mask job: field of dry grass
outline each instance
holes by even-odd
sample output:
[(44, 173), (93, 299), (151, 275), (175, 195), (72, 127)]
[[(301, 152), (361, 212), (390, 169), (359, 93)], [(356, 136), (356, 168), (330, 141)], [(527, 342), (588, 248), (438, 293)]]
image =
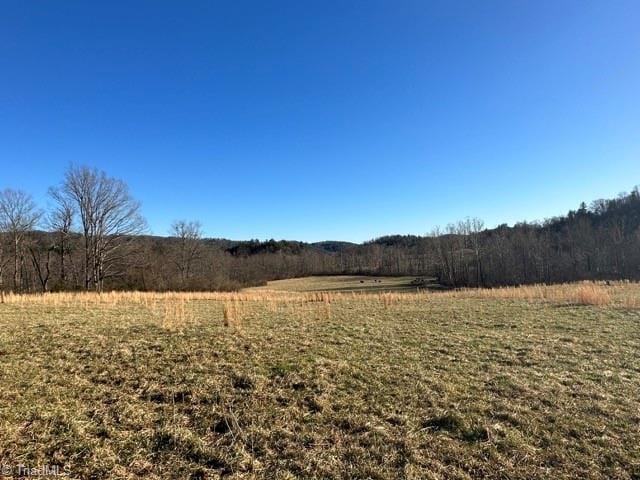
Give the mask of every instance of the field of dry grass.
[(334, 292), (366, 292), (370, 293), (379, 292), (415, 292), (420, 289), (434, 285), (433, 280), (412, 276), (389, 277), (385, 276), (364, 276), (345, 275), (341, 276), (322, 276), (299, 278), (271, 281), (265, 286), (246, 289), (250, 291), (274, 291), (307, 292), (321, 291)]
[(490, 478), (640, 478), (640, 285), (620, 283), (414, 293), (366, 293), (314, 288), (322, 280), (310, 279), (305, 292), (264, 289), (237, 293), (147, 294), (53, 294), (45, 296), (8, 295), (0, 306), (0, 465), (10, 477), (19, 466), (59, 465), (72, 478)]

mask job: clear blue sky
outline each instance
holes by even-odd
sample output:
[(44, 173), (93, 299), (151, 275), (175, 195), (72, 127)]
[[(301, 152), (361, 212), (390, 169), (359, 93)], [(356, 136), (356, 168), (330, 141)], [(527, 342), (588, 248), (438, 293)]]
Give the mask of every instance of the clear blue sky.
[(384, 234), (425, 233), (433, 227), (468, 216), (482, 217), (489, 226), (562, 214), (583, 200), (614, 196), (640, 182), (640, 4), (639, 0), (565, 1), (292, 1), (288, 2), (202, 1), (84, 1), (4, 0), (0, 5), (0, 185), (28, 190), (44, 205), (47, 186), (57, 183), (70, 162), (93, 165), (127, 181), (140, 201), (153, 233), (165, 234), (173, 218), (200, 219), (208, 236), (236, 238), (338, 239), (360, 241)]

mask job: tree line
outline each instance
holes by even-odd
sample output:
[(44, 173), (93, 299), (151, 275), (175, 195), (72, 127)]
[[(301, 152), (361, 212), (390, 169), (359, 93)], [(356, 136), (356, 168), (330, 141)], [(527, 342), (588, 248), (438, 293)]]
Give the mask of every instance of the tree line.
[(569, 211), (567, 215), (531, 223), (523, 222), (510, 227), (505, 224), (487, 230), (480, 219), (468, 219), (449, 225), (444, 229), (436, 229), (427, 236), (395, 236), (376, 239), (362, 246), (369, 251), (360, 259), (366, 266), (362, 271), (414, 274), (428, 273), (437, 277), (440, 283), (455, 287), (479, 286), (486, 287), (540, 283), (554, 283), (583, 280), (640, 280), (640, 193), (636, 186), (630, 193), (624, 193), (613, 199), (593, 201), (589, 207), (583, 202), (577, 210)]
[(194, 220), (175, 220), (166, 237), (149, 236), (140, 203), (132, 196), (126, 183), (97, 169), (83, 166), (72, 166), (65, 173), (60, 183), (49, 188), (47, 210), (42, 210), (28, 193), (8, 188), (0, 191), (0, 291), (45, 292), (59, 290), (101, 290), (110, 289), (165, 290), (232, 290), (274, 279), (311, 275), (336, 274), (407, 275), (436, 277), (441, 284), (454, 287), (514, 285), (532, 283), (551, 283), (590, 279), (640, 279), (640, 194), (637, 188), (614, 199), (594, 201), (564, 215), (543, 221), (486, 229), (481, 219), (469, 218), (422, 236), (387, 236), (359, 244), (343, 242), (247, 241), (243, 242), (204, 238), (201, 224)]

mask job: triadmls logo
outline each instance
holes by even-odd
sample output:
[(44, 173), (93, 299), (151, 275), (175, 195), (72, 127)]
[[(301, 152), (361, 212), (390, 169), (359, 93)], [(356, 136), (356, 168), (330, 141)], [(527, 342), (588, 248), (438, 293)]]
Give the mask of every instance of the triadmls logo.
[(24, 477), (22, 478), (35, 477), (43, 478), (69, 476), (70, 472), (70, 466), (50, 465), (39, 465), (35, 466), (20, 464), (14, 466), (5, 464), (0, 466), (0, 477)]

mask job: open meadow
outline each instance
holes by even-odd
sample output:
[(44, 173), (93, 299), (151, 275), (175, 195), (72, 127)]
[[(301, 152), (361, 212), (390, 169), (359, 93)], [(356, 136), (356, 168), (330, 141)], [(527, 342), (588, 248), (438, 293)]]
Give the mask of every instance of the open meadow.
[[(525, 478), (640, 479), (640, 285), (631, 283), (590, 284), (438, 292), (385, 288), (365, 277), (333, 282), (325, 277), (295, 280), (237, 293), (138, 293), (7, 295), (0, 307), (0, 462), (9, 478), (16, 475), (17, 466), (59, 465), (70, 478), (408, 478), (412, 479)], [(370, 284), (372, 291), (349, 291)]]
[(368, 293), (403, 292), (416, 292), (423, 289), (435, 289), (439, 288), (434, 279), (411, 276), (369, 276), (347, 275), (331, 275), (325, 276), (305, 277), (271, 281), (264, 286), (245, 289), (245, 291), (254, 292), (276, 291), (295, 292), (364, 292)]

